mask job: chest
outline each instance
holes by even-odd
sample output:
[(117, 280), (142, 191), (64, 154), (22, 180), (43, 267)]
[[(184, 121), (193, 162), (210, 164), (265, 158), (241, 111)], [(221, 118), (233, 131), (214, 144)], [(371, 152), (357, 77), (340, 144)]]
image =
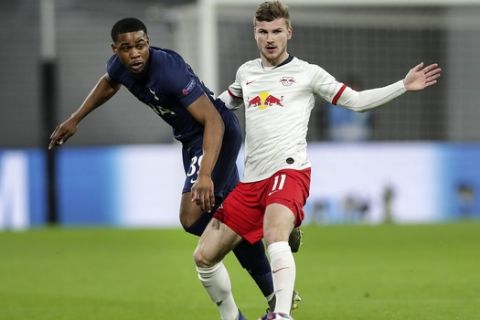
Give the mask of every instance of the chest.
[(313, 97), (308, 79), (301, 74), (297, 74), (285, 72), (272, 72), (266, 73), (257, 72), (248, 75), (241, 83), (246, 112), (281, 109), (285, 112), (293, 108), (297, 109), (302, 105), (306, 105)]
[(165, 117), (173, 116), (178, 114), (179, 103), (174, 96), (166, 92), (157, 86), (153, 84), (145, 83), (131, 83), (126, 86), (131, 93), (139, 100), (148, 106), (156, 113), (160, 116)]

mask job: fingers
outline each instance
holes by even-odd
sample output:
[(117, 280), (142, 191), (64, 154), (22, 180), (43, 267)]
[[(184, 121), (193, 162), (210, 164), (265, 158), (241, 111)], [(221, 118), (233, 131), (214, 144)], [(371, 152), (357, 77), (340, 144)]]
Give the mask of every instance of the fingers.
[(435, 64), (431, 64), (427, 66), (423, 69), (424, 73), (427, 73), (432, 70), (437, 68), (438, 69), (439, 69), (438, 66), (438, 64), (434, 63)]
[(199, 190), (201, 189), (194, 186), (192, 188), (192, 202), (194, 202), (203, 210), (201, 211), (211, 212), (212, 209), (215, 205), (215, 197), (213, 193), (213, 190), (209, 189)]
[(58, 146), (63, 144), (68, 138), (69, 136), (71, 136), (64, 132), (60, 132), (62, 131), (57, 127), (50, 137), (50, 141), (48, 146), (48, 150), (51, 150), (54, 146)]
[(424, 69), (425, 79), (425, 87), (427, 87), (433, 85), (437, 83), (437, 79), (441, 76), (442, 69), (438, 67), (438, 64), (431, 64)]
[(414, 70), (418, 72), (420, 71), (423, 72), (423, 73), (427, 79), (433, 77), (438, 78), (442, 70), (439, 66), (438, 68), (438, 64), (436, 63), (431, 64), (423, 68), (424, 63), (423, 62), (414, 67)]
[(413, 68), (414, 71), (419, 71), (423, 68), (424, 64), (424, 62), (422, 62), (420, 63)]
[(48, 146), (48, 150), (50, 150), (54, 147), (56, 143), (52, 140), (51, 139)]
[(50, 137), (50, 141), (48, 146), (48, 150), (51, 150), (55, 145), (59, 144), (59, 136), (58, 138), (59, 132), (59, 127), (57, 127), (53, 132)]
[(425, 67), (425, 75), (427, 78), (434, 77), (439, 77), (442, 70), (441, 68), (435, 67), (437, 68), (433, 67), (435, 68), (429, 68), (427, 71)]

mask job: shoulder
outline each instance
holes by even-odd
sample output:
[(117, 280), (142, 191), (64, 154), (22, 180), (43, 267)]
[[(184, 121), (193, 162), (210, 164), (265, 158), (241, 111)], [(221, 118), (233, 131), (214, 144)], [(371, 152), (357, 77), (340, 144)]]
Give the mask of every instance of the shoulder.
[(261, 60), (262, 59), (259, 58), (255, 59), (247, 61), (240, 66), (238, 70), (247, 70), (245, 71), (252, 70), (256, 70), (261, 68)]
[(123, 83), (123, 81), (127, 76), (128, 78), (128, 71), (118, 58), (117, 55), (113, 54), (107, 61), (107, 72), (108, 76), (111, 80), (119, 83)]
[(261, 58), (257, 58), (257, 59), (250, 60), (242, 64), (237, 70), (237, 76), (247, 75), (251, 73), (254, 73), (262, 70), (261, 62)]
[(163, 49), (155, 47), (151, 47), (150, 52), (150, 58), (154, 65), (160, 65), (168, 67), (182, 66), (185, 65), (185, 62), (181, 55), (174, 51), (169, 49)]
[(324, 69), (320, 66), (316, 64), (308, 62), (299, 58), (295, 57), (291, 64), (291, 68), (295, 70), (311, 77), (320, 77), (329, 76), (329, 73)]
[(318, 65), (317, 65), (301, 59), (297, 57), (294, 57), (292, 61), (286, 66), (302, 71), (309, 71), (321, 69)]
[(107, 72), (111, 78), (115, 79), (116, 78), (125, 70), (126, 70), (123, 65), (120, 61), (117, 55), (112, 55), (107, 61), (106, 66)]

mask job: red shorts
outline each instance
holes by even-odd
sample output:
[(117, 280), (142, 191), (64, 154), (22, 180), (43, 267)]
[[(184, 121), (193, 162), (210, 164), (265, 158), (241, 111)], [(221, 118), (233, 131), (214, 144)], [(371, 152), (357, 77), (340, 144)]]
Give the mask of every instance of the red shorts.
[(311, 168), (302, 170), (285, 169), (277, 172), (269, 178), (260, 181), (249, 183), (239, 183), (227, 197), (214, 215), (214, 217), (224, 223), (250, 243), (254, 243), (263, 238), (263, 220), (266, 207), (273, 203), (281, 204), (289, 208), (295, 216), (295, 225), (299, 227), (304, 217), (303, 207), (309, 194)]

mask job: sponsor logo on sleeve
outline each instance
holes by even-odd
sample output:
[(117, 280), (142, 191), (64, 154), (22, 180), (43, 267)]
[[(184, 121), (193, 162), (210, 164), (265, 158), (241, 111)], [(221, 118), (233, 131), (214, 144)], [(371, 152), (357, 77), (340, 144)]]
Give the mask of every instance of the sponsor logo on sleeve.
[(182, 94), (185, 96), (187, 96), (193, 89), (195, 85), (195, 79), (191, 79), (191, 80), (187, 85), (186, 87), (182, 89)]

